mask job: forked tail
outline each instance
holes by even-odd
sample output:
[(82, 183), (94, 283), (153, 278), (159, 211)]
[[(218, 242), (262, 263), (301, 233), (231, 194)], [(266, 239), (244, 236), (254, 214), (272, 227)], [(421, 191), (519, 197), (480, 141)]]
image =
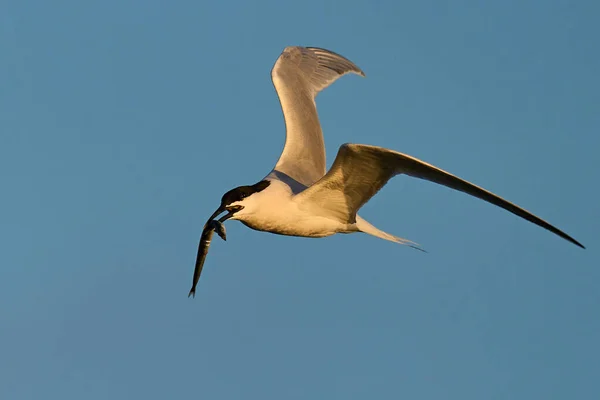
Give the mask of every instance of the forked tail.
[(426, 252), (425, 250), (421, 248), (419, 244), (404, 238), (397, 237), (380, 230), (372, 225), (368, 222), (357, 215), (356, 218), (356, 226), (358, 229), (360, 231), (382, 239), (405, 245), (410, 247), (421, 251)]

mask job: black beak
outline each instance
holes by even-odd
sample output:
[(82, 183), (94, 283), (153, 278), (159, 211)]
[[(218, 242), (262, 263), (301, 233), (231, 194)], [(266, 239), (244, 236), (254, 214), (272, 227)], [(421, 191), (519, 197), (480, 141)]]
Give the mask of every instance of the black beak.
[(233, 206), (227, 207), (223, 205), (221, 205), (211, 216), (207, 222), (205, 226), (213, 220), (217, 218), (217, 216), (226, 211), (228, 212), (226, 215), (222, 216), (219, 220), (219, 222), (223, 223), (224, 222), (228, 219), (232, 217), (235, 213), (243, 208), (243, 206)]
[(225, 207), (222, 205), (211, 215), (212, 216), (208, 219), (207, 224), (211, 222), (213, 220), (219, 215), (225, 211), (226, 211)]

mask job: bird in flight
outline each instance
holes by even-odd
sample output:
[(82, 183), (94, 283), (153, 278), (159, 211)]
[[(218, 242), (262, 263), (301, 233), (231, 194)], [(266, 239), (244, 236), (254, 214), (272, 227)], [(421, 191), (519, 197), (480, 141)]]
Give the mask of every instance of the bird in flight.
[[(317, 94), (345, 74), (351, 73), (364, 76), (363, 71), (347, 58), (328, 50), (311, 47), (286, 47), (278, 58), (271, 72), (272, 81), (278, 95), (285, 120), (286, 134), (284, 149), (272, 171), (264, 178), (255, 184), (234, 188), (223, 195), (220, 206), (210, 217), (204, 227), (200, 241), (190, 296), (194, 295), (214, 230), (222, 239), (226, 238), (223, 223), (227, 220), (238, 220), (252, 229), (284, 235), (319, 238), (341, 233), (363, 232), (383, 239), (417, 248), (418, 244), (385, 232), (375, 227), (357, 214), (360, 208), (384, 186), (390, 178), (402, 174), (436, 183), (465, 193), (500, 207), (541, 227), (582, 248), (583, 245), (567, 234), (527, 211), (480, 187), (414, 157), (385, 148), (361, 144), (345, 144), (340, 147), (332, 167), (327, 171), (323, 136), (317, 113), (315, 99)], [(227, 213), (217, 220), (218, 215)]]

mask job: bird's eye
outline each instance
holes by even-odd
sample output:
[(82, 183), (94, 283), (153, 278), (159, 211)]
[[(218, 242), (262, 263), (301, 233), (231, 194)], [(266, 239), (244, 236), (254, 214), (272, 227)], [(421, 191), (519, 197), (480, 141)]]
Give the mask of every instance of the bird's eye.
[(247, 194), (243, 193), (240, 194), (240, 199), (243, 199), (247, 197)]

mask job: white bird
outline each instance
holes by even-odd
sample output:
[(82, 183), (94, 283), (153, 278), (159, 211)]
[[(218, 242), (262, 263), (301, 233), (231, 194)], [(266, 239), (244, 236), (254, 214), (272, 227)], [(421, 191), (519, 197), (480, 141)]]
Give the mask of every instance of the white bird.
[(321, 48), (286, 47), (271, 70), (272, 81), (279, 97), (286, 125), (286, 139), (283, 151), (273, 170), (263, 179), (254, 185), (237, 187), (224, 194), (219, 207), (206, 223), (199, 247), (191, 295), (195, 295), (195, 290), (214, 230), (218, 229), (224, 239), (224, 228), (214, 219), (224, 212), (229, 212), (217, 221), (222, 222), (228, 219), (240, 221), (252, 229), (284, 235), (319, 238), (341, 233), (363, 232), (387, 240), (417, 248), (417, 243), (384, 232), (357, 215), (358, 210), (394, 176), (402, 174), (434, 182), (476, 197), (502, 208), (548, 230), (584, 249), (584, 245), (538, 217), (490, 192), (423, 161), (389, 149), (361, 144), (345, 144), (341, 146), (331, 169), (327, 172), (323, 136), (317, 113), (315, 99), (317, 94), (345, 74), (352, 73), (364, 76), (363, 71), (347, 59), (335, 53)]

